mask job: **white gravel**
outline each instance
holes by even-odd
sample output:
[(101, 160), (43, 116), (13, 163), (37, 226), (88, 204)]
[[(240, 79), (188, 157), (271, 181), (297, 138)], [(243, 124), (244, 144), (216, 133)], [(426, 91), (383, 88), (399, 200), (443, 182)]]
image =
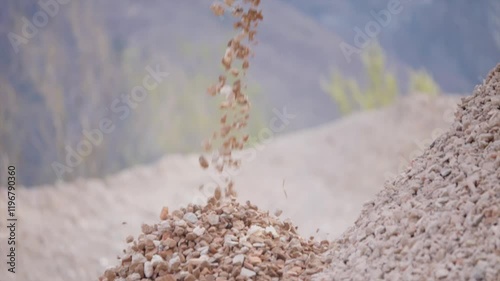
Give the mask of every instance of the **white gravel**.
[(435, 141), (423, 154), (415, 160), (406, 172), (391, 183), (370, 202), (365, 205), (361, 215), (352, 227), (334, 242), (334, 247), (330, 255), (332, 259), (331, 268), (316, 277), (317, 280), (485, 280), (500, 281), (500, 63), (482, 85), (477, 87), (472, 96), (463, 99), (457, 110), (455, 121), (449, 130)]

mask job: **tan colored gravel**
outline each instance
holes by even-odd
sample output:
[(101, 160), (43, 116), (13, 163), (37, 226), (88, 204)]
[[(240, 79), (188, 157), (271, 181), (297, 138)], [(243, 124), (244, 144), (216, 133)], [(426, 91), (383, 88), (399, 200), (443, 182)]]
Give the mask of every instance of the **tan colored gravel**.
[(333, 243), (331, 269), (317, 276), (317, 280), (486, 280), (495, 281), (500, 280), (500, 63), (490, 74), (483, 85), (477, 87), (472, 96), (464, 98), (458, 107), (455, 120), (449, 131), (438, 138), (423, 155), (415, 159), (405, 173), (390, 184), (371, 201), (364, 206), (362, 213), (353, 226)]
[(260, 210), (249, 202), (245, 204), (238, 204), (235, 199), (223, 199), (219, 190), (206, 206), (190, 205), (175, 211), (169, 216), (164, 208), (162, 214), (165, 218), (155, 225), (142, 225), (142, 232), (136, 240), (127, 236), (128, 247), (119, 261), (119, 265), (107, 270), (99, 279), (100, 281), (153, 280), (157, 281), (180, 280), (222, 281), (227, 280), (310, 280), (312, 275), (324, 269), (327, 259), (323, 254), (329, 249), (329, 241), (318, 242), (303, 239), (297, 234), (295, 226), (290, 222), (280, 220), (276, 217)]

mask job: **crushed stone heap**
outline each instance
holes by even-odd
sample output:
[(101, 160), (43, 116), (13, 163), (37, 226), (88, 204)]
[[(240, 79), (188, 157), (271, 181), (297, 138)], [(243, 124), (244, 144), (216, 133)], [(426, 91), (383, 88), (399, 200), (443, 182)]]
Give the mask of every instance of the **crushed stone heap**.
[(437, 139), (421, 156), (414, 160), (406, 172), (388, 186), (371, 202), (367, 203), (355, 224), (333, 243), (330, 255), (332, 259), (331, 267), (315, 277), (314, 280), (485, 280), (500, 281), (500, 63), (489, 75), (484, 84), (476, 87), (472, 96), (463, 98), (457, 109), (455, 121), (449, 131)]
[(261, 211), (249, 202), (240, 205), (235, 199), (221, 198), (219, 190), (206, 206), (191, 205), (169, 214), (167, 208), (163, 209), (160, 217), (162, 221), (154, 225), (142, 225), (142, 234), (135, 240), (130, 235), (126, 240), (130, 245), (121, 258), (119, 266), (106, 270), (100, 281), (138, 281), (150, 280), (161, 281), (182, 280), (186, 281), (207, 280), (310, 280), (312, 275), (321, 271), (329, 261), (325, 254), (329, 248), (329, 241), (317, 242), (311, 239), (306, 240), (298, 236), (296, 229), (289, 221), (282, 222), (275, 216)]

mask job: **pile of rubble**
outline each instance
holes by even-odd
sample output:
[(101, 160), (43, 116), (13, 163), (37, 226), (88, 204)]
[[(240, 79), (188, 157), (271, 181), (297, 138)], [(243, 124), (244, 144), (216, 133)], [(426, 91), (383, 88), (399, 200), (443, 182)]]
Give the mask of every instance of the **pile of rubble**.
[(324, 269), (329, 262), (325, 254), (329, 248), (329, 241), (315, 242), (312, 237), (307, 240), (300, 237), (292, 223), (288, 221), (282, 221), (278, 218), (279, 211), (272, 215), (267, 212), (263, 212), (249, 202), (240, 205), (235, 199), (222, 198), (219, 189), (204, 207), (193, 205), (175, 211), (170, 214), (167, 208), (163, 209), (160, 216), (161, 221), (154, 225), (142, 225), (142, 232), (136, 240), (130, 235), (127, 239), (128, 247), (121, 258), (118, 266), (107, 270), (98, 280), (103, 281), (129, 281), (150, 280), (161, 281), (182, 280), (186, 281), (207, 280), (309, 280), (312, 275)]
[(333, 243), (331, 255), (332, 261), (330, 269), (317, 276), (317, 280), (486, 280), (500, 280), (500, 63), (489, 75), (484, 84), (477, 87), (473, 95), (462, 99), (455, 115), (455, 121), (447, 133), (438, 138), (423, 155), (415, 159), (407, 171), (377, 196), (375, 200), (365, 205), (362, 214), (352, 227)]

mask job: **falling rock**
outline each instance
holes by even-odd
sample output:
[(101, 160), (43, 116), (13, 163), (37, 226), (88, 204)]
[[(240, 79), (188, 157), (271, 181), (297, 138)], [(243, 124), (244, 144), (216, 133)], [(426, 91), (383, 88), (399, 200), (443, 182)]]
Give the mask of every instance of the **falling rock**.
[(132, 235), (128, 235), (130, 236), (127, 236), (126, 241), (127, 243), (131, 243), (133, 240), (134, 239)]
[(169, 210), (168, 207), (163, 207), (160, 214), (160, 219), (162, 220), (166, 220), (168, 217)]

